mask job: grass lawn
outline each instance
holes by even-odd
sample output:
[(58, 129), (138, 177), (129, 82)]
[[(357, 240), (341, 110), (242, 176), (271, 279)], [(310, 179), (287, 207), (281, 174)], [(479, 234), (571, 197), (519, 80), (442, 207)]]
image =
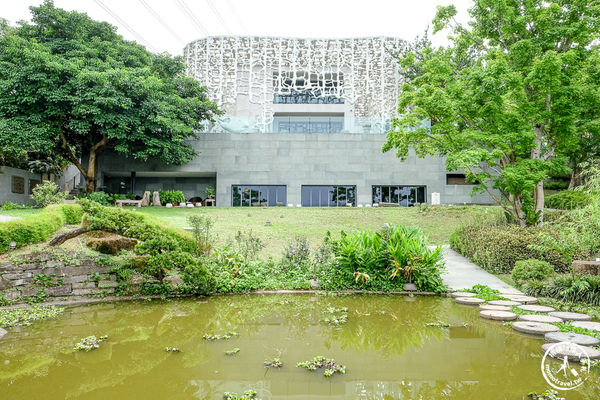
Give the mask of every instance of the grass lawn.
[[(216, 245), (224, 244), (239, 231), (252, 231), (266, 243), (263, 255), (279, 255), (290, 237), (301, 235), (308, 237), (312, 244), (320, 243), (328, 230), (337, 237), (342, 230), (349, 233), (362, 229), (377, 230), (385, 223), (400, 224), (419, 227), (428, 236), (430, 245), (447, 244), (454, 227), (478, 217), (492, 217), (501, 213), (500, 207), (473, 206), (442, 207), (430, 207), (424, 211), (414, 208), (396, 207), (382, 208), (295, 208), (281, 207), (259, 208), (234, 208), (210, 207), (189, 209), (183, 208), (146, 207), (138, 211), (152, 215), (179, 227), (187, 227), (187, 216), (201, 213), (214, 218), (214, 232), (217, 236)], [(272, 226), (264, 226), (267, 220), (271, 222)]]
[(8, 216), (25, 218), (30, 216), (39, 214), (44, 210), (42, 209), (20, 209), (6, 210), (2, 210), (0, 207), (0, 215), (4, 215)]

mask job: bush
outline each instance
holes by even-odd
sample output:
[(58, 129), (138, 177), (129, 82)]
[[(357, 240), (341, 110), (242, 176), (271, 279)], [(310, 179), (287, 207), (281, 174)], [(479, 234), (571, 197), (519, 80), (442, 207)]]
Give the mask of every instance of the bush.
[(31, 208), (31, 206), (18, 204), (10, 202), (5, 202), (0, 209), (4, 211), (6, 211), (18, 209), (27, 209)]
[(44, 207), (51, 204), (57, 204), (62, 202), (66, 198), (67, 192), (60, 192), (57, 185), (53, 182), (49, 181), (45, 181), (41, 184), (37, 185), (33, 188), (31, 198), (35, 201), (36, 205)]
[(283, 262), (289, 266), (296, 267), (301, 265), (305, 263), (310, 260), (310, 243), (307, 237), (300, 236), (296, 236), (298, 237), (288, 239), (288, 243), (283, 252)]
[(212, 248), (213, 238), (211, 233), (211, 229), (214, 224), (214, 220), (208, 216), (202, 215), (192, 215), (187, 218), (188, 223), (191, 225), (196, 244), (196, 252), (199, 254), (209, 254)]
[(216, 281), (212, 273), (204, 266), (199, 263), (194, 263), (187, 266), (182, 270), (181, 275), (185, 285), (184, 292), (190, 294), (207, 294), (214, 293), (216, 289)]
[(155, 277), (162, 281), (163, 277), (171, 271), (176, 270), (182, 270), (189, 265), (196, 264), (196, 261), (191, 254), (179, 251), (171, 251), (169, 252), (160, 253), (148, 259), (144, 273)]
[(167, 236), (158, 236), (160, 237), (155, 237), (140, 243), (136, 245), (135, 249), (135, 253), (141, 255), (148, 255), (155, 256), (159, 254), (168, 252), (177, 251), (181, 251), (181, 248), (177, 240), (171, 237)]
[(587, 192), (581, 191), (569, 190), (565, 190), (558, 193), (546, 196), (545, 201), (545, 207), (549, 208), (560, 209), (571, 209), (585, 207), (590, 201), (590, 196)]
[(104, 206), (108, 206), (114, 204), (114, 200), (113, 199), (112, 200), (110, 195), (102, 191), (96, 191), (98, 192), (89, 193), (85, 195), (85, 198), (100, 204)]
[(549, 182), (545, 182), (544, 185), (544, 189), (547, 190), (566, 190), (570, 184), (566, 181), (551, 181)]
[(160, 199), (162, 204), (172, 203), (184, 203), (185, 201), (185, 197), (181, 191), (177, 191), (173, 190), (169, 191), (164, 191), (160, 190), (159, 193)]
[(600, 305), (600, 276), (584, 275), (574, 275), (569, 274), (565, 275), (561, 275), (547, 281), (531, 281), (523, 285), (522, 290), (529, 295), (539, 297), (549, 297), (569, 302), (581, 302), (596, 306)]
[(24, 219), (0, 223), (0, 253), (7, 252), (10, 248), (10, 243), (14, 241), (16, 244), (16, 248), (45, 241), (57, 230), (63, 226), (65, 222), (65, 217), (61, 211), (57, 209), (43, 212), (35, 216)]
[(520, 260), (515, 262), (515, 265), (512, 271), (512, 279), (519, 284), (530, 280), (541, 281), (549, 277), (554, 274), (554, 267), (547, 262), (535, 259), (529, 259), (525, 260)]
[(65, 218), (65, 223), (69, 225), (75, 225), (80, 224), (83, 216), (83, 209), (80, 205), (76, 204), (62, 204), (57, 206), (56, 205), (48, 206), (47, 209), (52, 209), (53, 207), (57, 207), (62, 213)]

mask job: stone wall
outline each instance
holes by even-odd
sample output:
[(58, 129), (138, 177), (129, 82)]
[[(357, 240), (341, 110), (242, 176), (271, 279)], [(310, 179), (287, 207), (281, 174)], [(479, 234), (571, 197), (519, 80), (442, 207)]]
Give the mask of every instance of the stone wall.
[(117, 284), (115, 274), (111, 273), (109, 267), (98, 265), (96, 259), (92, 258), (79, 256), (74, 253), (48, 251), (17, 256), (13, 256), (10, 260), (0, 264), (0, 295), (18, 303), (30, 301), (57, 301), (65, 299), (75, 300), (93, 297), (102, 297), (114, 294)]

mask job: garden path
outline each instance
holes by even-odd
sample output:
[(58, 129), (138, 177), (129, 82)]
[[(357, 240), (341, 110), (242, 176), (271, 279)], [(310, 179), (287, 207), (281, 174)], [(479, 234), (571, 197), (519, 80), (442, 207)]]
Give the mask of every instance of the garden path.
[(485, 270), (453, 250), (448, 246), (444, 244), (443, 249), (444, 259), (446, 267), (446, 271), (442, 276), (442, 280), (452, 291), (460, 289), (470, 288), (474, 285), (478, 284), (482, 284), (498, 290), (502, 293), (509, 294), (523, 294), (521, 292)]

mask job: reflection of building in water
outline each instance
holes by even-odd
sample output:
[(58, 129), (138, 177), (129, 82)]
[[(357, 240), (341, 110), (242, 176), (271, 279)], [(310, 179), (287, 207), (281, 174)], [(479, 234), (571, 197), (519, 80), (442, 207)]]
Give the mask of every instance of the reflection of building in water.
[(488, 195), (469, 196), (472, 188), (460, 171), (446, 172), (444, 159), (431, 157), (419, 159), (412, 153), (404, 164), (391, 153), (380, 153), (387, 133), (392, 127), (390, 121), (397, 113), (397, 101), (402, 82), (400, 67), (394, 52), (405, 42), (396, 38), (303, 39), (267, 37), (205, 37), (190, 43), (184, 49), (186, 73), (207, 87), (207, 93), (226, 113), (213, 124), (207, 124), (193, 144), (199, 155), (184, 166), (166, 166), (152, 160), (141, 162), (125, 160), (108, 151), (101, 156), (99, 185), (112, 192), (133, 192), (140, 195), (146, 190), (182, 190), (187, 198), (202, 197), (207, 186), (215, 186), (217, 206), (309, 206), (328, 207), (351, 206), (410, 206), (431, 202), (431, 193), (440, 193), (441, 204), (490, 203)]

